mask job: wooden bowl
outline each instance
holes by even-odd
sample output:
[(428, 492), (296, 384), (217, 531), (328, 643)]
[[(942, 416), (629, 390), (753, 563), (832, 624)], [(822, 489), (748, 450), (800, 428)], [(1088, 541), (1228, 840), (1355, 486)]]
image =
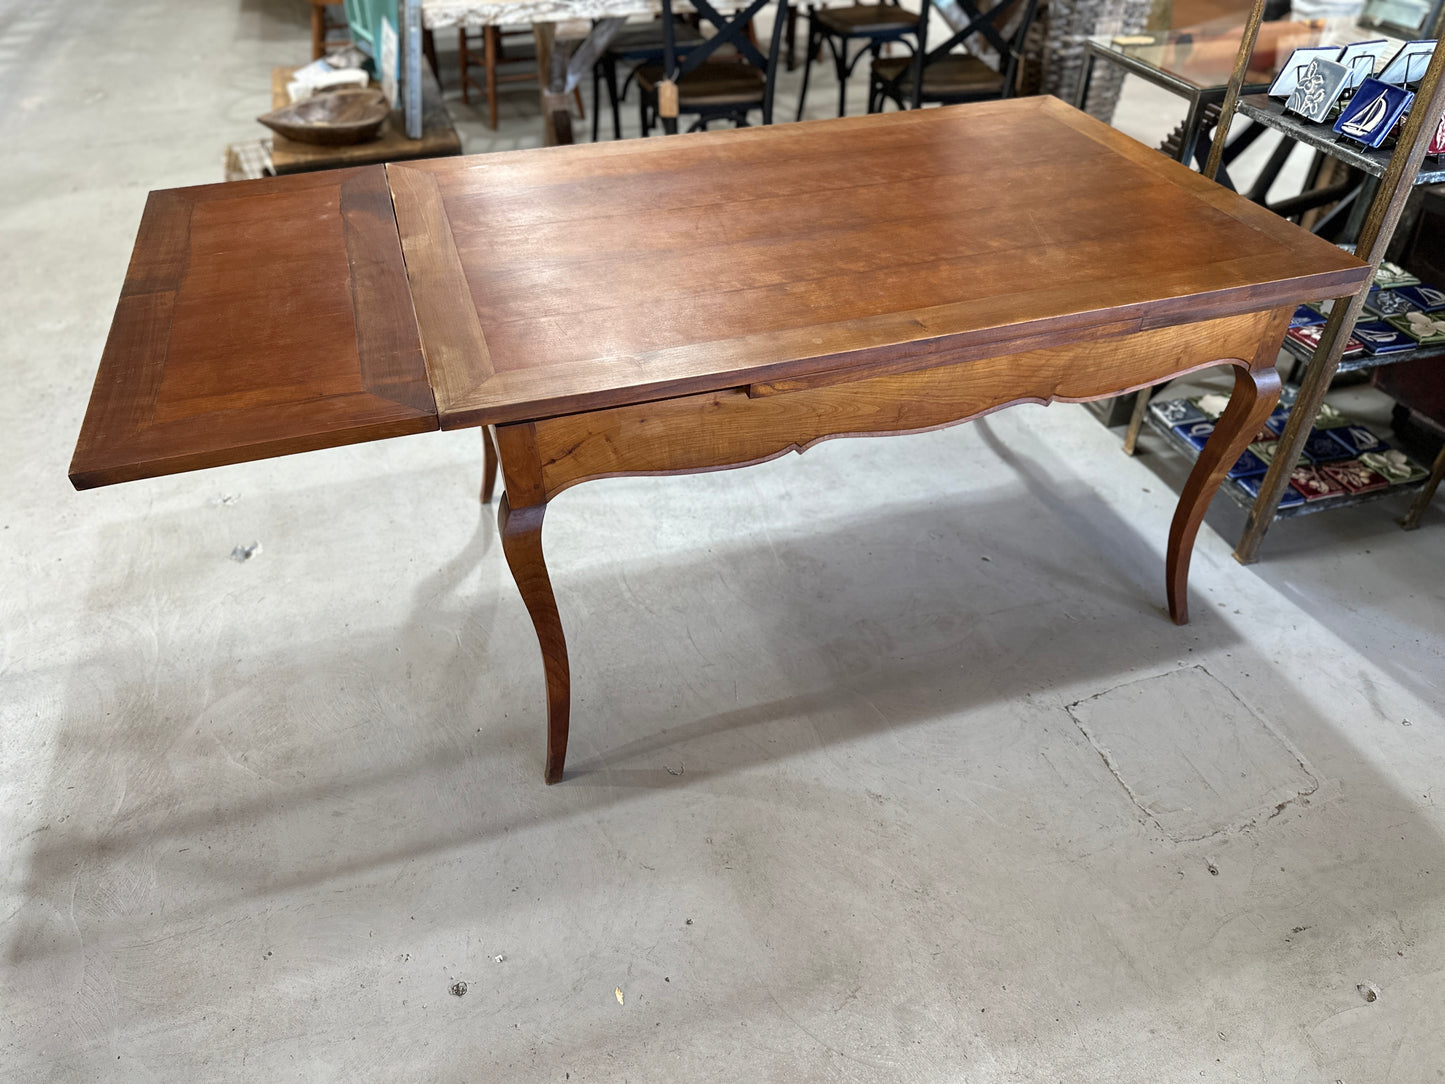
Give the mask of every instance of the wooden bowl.
[(377, 87), (323, 92), (258, 117), (258, 121), (280, 135), (297, 142), (324, 145), (345, 145), (376, 139), (391, 110), (383, 93)]

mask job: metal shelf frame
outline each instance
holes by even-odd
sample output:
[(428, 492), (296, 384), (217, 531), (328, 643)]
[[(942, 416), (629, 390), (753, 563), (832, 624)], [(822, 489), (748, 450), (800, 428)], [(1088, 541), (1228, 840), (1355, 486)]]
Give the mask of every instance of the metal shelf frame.
[[(1445, 178), (1437, 163), (1422, 172), (1426, 151), (1445, 107), (1445, 48), (1435, 50), (1395, 149), (1378, 155), (1337, 142), (1327, 128), (1301, 123), (1255, 97), (1240, 105), (1247, 67), (1255, 48), (1266, 0), (1253, 0), (1215, 132), (1227, 133), (1237, 111), (1379, 178), (1356, 243), (1356, 254), (1377, 272), (1414, 184)], [(1297, 399), (1257, 498), (1251, 503), (1247, 521), (1233, 556), (1243, 564), (1255, 563), (1268, 528), (1282, 515), (1279, 505), (1292, 470), (1332, 381), (1341, 368), (1343, 349), (1356, 322), (1361, 318), (1369, 288), (1368, 282), (1356, 294), (1335, 300), (1318, 346), (1310, 356)], [(1141, 393), (1124, 450), (1132, 452), (1139, 425), (1146, 420), (1147, 394)], [(1212, 179), (1217, 176), (1226, 140), (1214, 138), (1203, 174)], [(1431, 491), (1445, 462), (1443, 451), (1420, 497)], [(1431, 36), (1439, 38), (1445, 26), (1444, 9), (1437, 15)], [(1434, 355), (1436, 350), (1427, 348), (1409, 353), (1413, 357)], [(1321, 500), (1312, 511), (1322, 511), (1335, 504)], [(1238, 499), (1237, 487), (1225, 486)], [(1411, 516), (1417, 523), (1419, 510), (1412, 509)]]

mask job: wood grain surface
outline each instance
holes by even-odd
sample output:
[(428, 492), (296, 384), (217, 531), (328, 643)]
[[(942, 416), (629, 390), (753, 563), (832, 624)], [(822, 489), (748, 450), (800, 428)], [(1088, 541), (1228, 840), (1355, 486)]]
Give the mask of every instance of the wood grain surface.
[(80, 488), (434, 429), (437, 425), (383, 169), (375, 166), (320, 174), (154, 192), (148, 201), (71, 466), (71, 481)]
[(388, 166), (409, 269), (458, 266), (449, 297), (432, 296), (419, 321), (443, 428), (537, 418), (840, 370), (849, 373), (928, 366), (936, 354), (969, 349), (984, 357), (1025, 339), (1041, 346), (1090, 339), (1101, 328), (1141, 330), (1350, 293), (1367, 273), (1361, 262), (1053, 98), (1034, 98), (762, 128), (392, 165)]
[[(885, 435), (934, 429), (965, 421), (1018, 402), (1079, 402), (1146, 386), (1166, 377), (1228, 361), (1240, 366), (1251, 366), (1278, 318), (1269, 312), (1215, 319), (1175, 329), (1163, 329), (971, 361), (951, 362), (916, 371), (869, 376), (847, 383), (805, 384), (759, 397), (739, 388), (540, 420), (533, 426), (545, 500), (585, 480), (623, 475), (689, 473), (753, 464), (842, 435)], [(1273, 335), (1276, 348), (1283, 332)]]

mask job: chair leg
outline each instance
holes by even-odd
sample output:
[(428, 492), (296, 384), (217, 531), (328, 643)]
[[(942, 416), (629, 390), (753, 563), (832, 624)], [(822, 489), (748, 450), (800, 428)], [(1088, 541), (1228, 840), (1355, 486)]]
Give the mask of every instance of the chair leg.
[(580, 86), (574, 88), (574, 98), (578, 111), (579, 119), (586, 119), (587, 116), (583, 100), (580, 94)]
[(470, 104), (468, 71), (469, 61), (466, 32), (464, 27), (458, 29), (458, 54), (462, 96), (465, 104)]
[(319, 4), (313, 3), (311, 9), (311, 32), (313, 60), (320, 59), (324, 54), (325, 32), (325, 8)]
[(422, 46), (424, 55), (439, 86), (441, 82), (439, 65), (437, 55), (434, 34), (432, 30), (424, 28)]
[(618, 90), (617, 79), (617, 67), (615, 58), (608, 57), (605, 67), (604, 74), (608, 89), (614, 132), (614, 139), (618, 140), (622, 139), (622, 128), (620, 104), (622, 95)]
[(484, 30), (484, 51), (486, 95), (489, 115), (489, 126), (494, 132), (498, 125), (497, 76), (497, 66), (500, 38), (500, 28), (488, 25)]
[(810, 11), (808, 22), (808, 31), (807, 50), (803, 62), (803, 75), (799, 95), (798, 107), (795, 120), (802, 121), (813, 61), (815, 42), (816, 24), (814, 14)]
[(833, 39), (829, 37), (828, 42), (833, 55), (839, 90), (839, 109), (838, 114), (840, 118), (846, 115), (846, 99), (849, 68), (847, 61), (847, 38), (842, 39), (836, 48), (833, 43)]
[(595, 143), (599, 141), (600, 127), (600, 93), (602, 81), (601, 72), (602, 61), (593, 64), (592, 75), (592, 95), (594, 107), (591, 130), (591, 141)]

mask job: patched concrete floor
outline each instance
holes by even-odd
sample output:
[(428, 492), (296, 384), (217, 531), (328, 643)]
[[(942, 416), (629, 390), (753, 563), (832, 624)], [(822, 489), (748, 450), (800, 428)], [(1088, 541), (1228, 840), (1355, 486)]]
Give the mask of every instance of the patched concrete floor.
[(1182, 467), (1157, 448), (1133, 461), (1083, 408), (1022, 406), (968, 426), (903, 439), (837, 441), (752, 469), (687, 478), (597, 482), (566, 493), (549, 514), (549, 557), (573, 653), (575, 704), (569, 778), (541, 784), (543, 708), (539, 654), (477, 493), (477, 434), (439, 433), (75, 494), (64, 475), (147, 189), (218, 180), (223, 144), (255, 136), (271, 64), (305, 59), (304, 4), (0, 3), (3, 365), (0, 639), (0, 1076), (9, 1081), (1155, 1081), (1414, 1082), (1445, 1079), (1444, 504), (1411, 536), (1393, 526), (1401, 501), (1281, 525), (1250, 569), (1230, 558), (1242, 515), (1221, 498), (1194, 557), (1192, 625), (1175, 629), (1163, 615), (1162, 554)]

